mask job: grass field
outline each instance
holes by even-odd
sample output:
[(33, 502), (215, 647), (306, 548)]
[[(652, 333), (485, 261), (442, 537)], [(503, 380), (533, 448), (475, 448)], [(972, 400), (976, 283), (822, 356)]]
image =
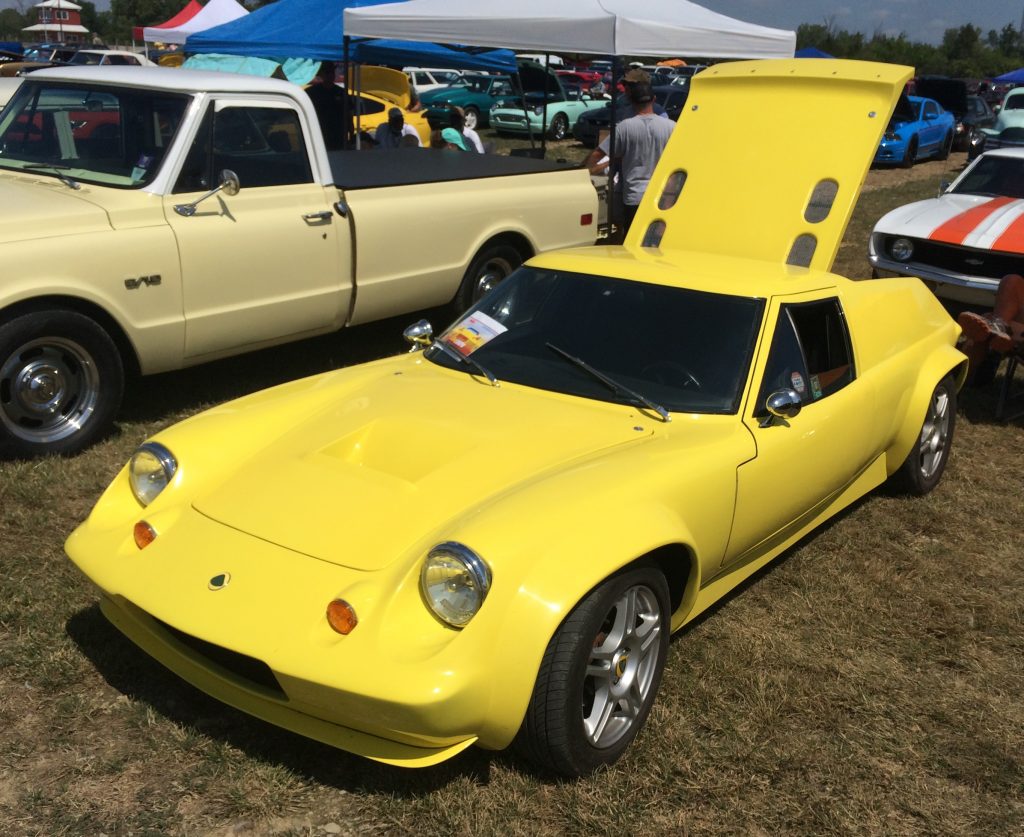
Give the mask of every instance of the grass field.
[[(852, 507), (674, 638), (659, 698), (646, 729), (621, 763), (586, 780), (562, 783), (537, 776), (511, 756), (472, 750), (437, 768), (413, 772), (378, 765), (280, 731), (208, 699), (149, 660), (108, 625), (95, 606), (95, 593), (62, 554), (63, 541), (139, 442), (151, 433), (212, 403), (285, 380), (399, 350), (406, 318), (142, 381), (132, 388), (115, 436), (74, 459), (0, 464), (0, 835), (608, 834), (1024, 834), (1024, 568), (1019, 539), (1024, 512), (1022, 426), (993, 423), (993, 390), (963, 393), (952, 458), (942, 484), (927, 498), (913, 499), (877, 492)], [(865, 191), (840, 254), (839, 272), (865, 276), (867, 231), (886, 209), (935, 192), (930, 179)]]

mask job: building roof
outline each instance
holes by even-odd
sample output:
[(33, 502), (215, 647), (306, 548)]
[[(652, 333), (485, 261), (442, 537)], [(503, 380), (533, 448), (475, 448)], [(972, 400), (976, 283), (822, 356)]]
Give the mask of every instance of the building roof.
[(37, 8), (52, 8), (74, 10), (81, 10), (83, 7), (67, 0), (44, 0), (44, 2), (37, 3), (34, 7)]

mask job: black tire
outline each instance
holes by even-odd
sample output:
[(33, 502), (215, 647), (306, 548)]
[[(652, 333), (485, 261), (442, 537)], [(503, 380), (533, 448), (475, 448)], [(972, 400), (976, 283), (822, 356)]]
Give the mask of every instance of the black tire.
[(473, 305), (488, 291), (502, 281), (523, 262), (523, 255), (512, 244), (492, 243), (484, 247), (474, 258), (465, 274), (454, 302), (460, 313)]
[(957, 405), (957, 390), (952, 376), (946, 376), (937, 385), (931, 397), (918, 441), (894, 476), (895, 486), (904, 492), (921, 497), (933, 490), (939, 482), (945, 469), (954, 435)]
[(936, 154), (936, 159), (942, 161), (948, 159), (953, 145), (953, 135), (950, 131), (945, 137), (942, 144)]
[(569, 124), (567, 116), (562, 113), (557, 113), (552, 120), (549, 129), (549, 138), (553, 140), (563, 140), (568, 135), (569, 129)]
[(916, 159), (918, 144), (917, 138), (915, 135), (908, 143), (904, 157), (900, 163), (901, 167), (909, 169), (913, 166)]
[(121, 402), (124, 384), (124, 369), (118, 350), (109, 335), (93, 320), (79, 313), (63, 310), (51, 310), (24, 314), (0, 325), (0, 458), (27, 458), (44, 455), (63, 455), (75, 453), (90, 445), (108, 431)]
[(475, 106), (470, 106), (465, 109), (464, 114), (465, 128), (476, 131), (481, 125), (480, 112)]
[(525, 717), (514, 744), (518, 752), (540, 768), (568, 777), (579, 777), (618, 760), (642, 728), (657, 694), (667, 654), (670, 627), (668, 585), (661, 571), (642, 566), (611, 577), (589, 593), (566, 618), (548, 644)]

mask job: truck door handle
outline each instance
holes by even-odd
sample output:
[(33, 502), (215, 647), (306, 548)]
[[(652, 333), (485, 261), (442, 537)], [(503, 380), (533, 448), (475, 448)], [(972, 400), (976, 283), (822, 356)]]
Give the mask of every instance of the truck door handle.
[(317, 212), (302, 214), (303, 221), (311, 222), (315, 222), (330, 223), (332, 216), (332, 212), (327, 210)]

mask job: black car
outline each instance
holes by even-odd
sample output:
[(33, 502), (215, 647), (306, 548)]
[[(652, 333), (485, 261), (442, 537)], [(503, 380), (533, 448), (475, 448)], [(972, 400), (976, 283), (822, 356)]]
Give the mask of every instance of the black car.
[(959, 151), (968, 150), (973, 130), (992, 126), (995, 122), (995, 114), (981, 95), (969, 95), (967, 81), (939, 76), (926, 76), (916, 79), (914, 91), (916, 95), (934, 99), (946, 110), (952, 113), (956, 121), (953, 149)]
[[(611, 105), (587, 111), (579, 116), (573, 130), (573, 137), (589, 148), (597, 146), (601, 132), (609, 130), (611, 109)], [(675, 84), (654, 86), (655, 104), (655, 113), (665, 113), (672, 121), (677, 121), (687, 100), (689, 89), (689, 84), (678, 84), (678, 78)], [(634, 111), (624, 95), (618, 99), (616, 121), (620, 122), (632, 116)]]

